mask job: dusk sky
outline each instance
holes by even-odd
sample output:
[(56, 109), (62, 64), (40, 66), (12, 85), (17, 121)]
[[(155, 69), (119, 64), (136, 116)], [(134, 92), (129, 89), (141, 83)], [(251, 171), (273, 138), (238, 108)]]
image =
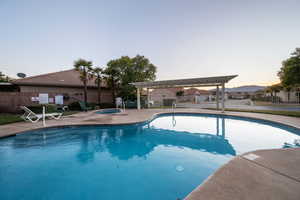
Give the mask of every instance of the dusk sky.
[(23, 72), (29, 76), (58, 71), (72, 68), (74, 60), (80, 58), (91, 60), (98, 66), (105, 66), (108, 61), (124, 55), (133, 56), (140, 54), (146, 56), (158, 68), (157, 80), (238, 74), (238, 78), (234, 79), (228, 86), (251, 85), (249, 84), (265, 85), (278, 82), (277, 73), (281, 65), (281, 61), (289, 57), (296, 47), (300, 47), (300, 0), (213, 0), (122, 0), (96, 1), (28, 0), (0, 0), (0, 70), (12, 77), (16, 77), (16, 73)]

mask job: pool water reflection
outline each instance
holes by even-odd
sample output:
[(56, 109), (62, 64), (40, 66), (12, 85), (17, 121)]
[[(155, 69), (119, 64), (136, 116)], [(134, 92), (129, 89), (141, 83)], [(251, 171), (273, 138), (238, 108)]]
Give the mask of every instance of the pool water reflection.
[(299, 137), (299, 130), (268, 123), (263, 124), (252, 121), (248, 121), (228, 117), (181, 114), (179, 115), (164, 115), (148, 123), (140, 124), (116, 126), (99, 126), (77, 127), (55, 128), (35, 131), (0, 140), (0, 199), (126, 199), (143, 199), (147, 200), (158, 199), (182, 199), (216, 170), (236, 155), (252, 150), (270, 148), (282, 148), (285, 142), (292, 142)]

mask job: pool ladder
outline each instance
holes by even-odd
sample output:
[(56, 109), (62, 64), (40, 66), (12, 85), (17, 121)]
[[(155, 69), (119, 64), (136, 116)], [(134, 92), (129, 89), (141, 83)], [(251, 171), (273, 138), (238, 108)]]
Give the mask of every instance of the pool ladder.
[(173, 115), (175, 113), (176, 105), (176, 103), (174, 102), (172, 103), (172, 107)]
[(123, 112), (125, 112), (125, 102), (123, 100), (122, 104), (123, 108)]
[(174, 128), (176, 125), (175, 112), (176, 107), (176, 103), (174, 101), (172, 104), (173, 117), (172, 115), (172, 124)]

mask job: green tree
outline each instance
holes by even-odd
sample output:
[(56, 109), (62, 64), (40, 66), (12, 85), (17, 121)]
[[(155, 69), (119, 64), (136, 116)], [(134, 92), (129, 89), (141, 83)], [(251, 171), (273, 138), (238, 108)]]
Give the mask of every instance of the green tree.
[(151, 81), (155, 80), (156, 76), (156, 68), (148, 59), (140, 55), (131, 58), (127, 56), (122, 56), (121, 58), (114, 60), (108, 62), (106, 71), (111, 73), (105, 73), (109, 75), (110, 84), (111, 82), (114, 93), (120, 96), (124, 99), (130, 99), (132, 100), (136, 98), (136, 88), (128, 83), (136, 82)]
[(87, 61), (83, 59), (79, 59), (75, 61), (74, 62), (74, 66), (75, 70), (79, 72), (80, 74), (80, 79), (83, 83), (84, 87), (84, 102), (86, 106), (87, 104), (87, 87), (88, 79), (89, 81), (92, 77), (92, 63), (91, 61)]
[(299, 87), (300, 85), (300, 48), (296, 48), (295, 52), (292, 53), (290, 58), (287, 59), (282, 62), (282, 66), (279, 72), (278, 71), (278, 75), (281, 81), (283, 87), (286, 88)]
[(114, 104), (115, 102), (116, 94), (120, 79), (121, 76), (120, 65), (118, 61), (119, 60), (112, 60), (107, 63), (107, 67), (104, 71), (105, 76), (106, 75), (105, 79), (107, 84), (111, 89), (113, 101)]
[(0, 73), (0, 82), (9, 82), (10, 80), (10, 78), (1, 72)]
[(98, 103), (100, 106), (101, 102), (101, 85), (103, 77), (103, 69), (99, 67), (97, 67), (93, 69), (93, 72), (95, 76), (95, 83), (97, 84), (98, 92)]

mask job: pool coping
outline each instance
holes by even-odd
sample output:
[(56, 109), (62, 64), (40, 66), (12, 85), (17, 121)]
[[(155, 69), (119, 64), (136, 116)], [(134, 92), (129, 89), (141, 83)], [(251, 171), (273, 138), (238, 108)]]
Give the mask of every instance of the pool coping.
[[(201, 200), (205, 199), (210, 200), (238, 200), (243, 199), (247, 200), (258, 199), (283, 199), (300, 200), (300, 172), (293, 164), (299, 167), (300, 159), (300, 148), (288, 148), (286, 149), (268, 149), (251, 151), (235, 157), (227, 163), (223, 165), (212, 174), (203, 182), (199, 185), (184, 198), (186, 200)], [(278, 155), (282, 156), (279, 161)], [(292, 161), (296, 158), (296, 162)]]
[[(221, 116), (236, 117), (245, 120), (249, 119), (252, 120), (278, 124), (280, 126), (284, 126), (300, 130), (300, 119), (296, 120), (296, 124), (286, 120), (291, 119), (295, 120), (293, 117), (285, 117), (284, 116), (285, 120), (279, 120), (282, 116), (266, 114), (249, 113), (229, 112), (222, 113), (218, 111), (196, 110), (178, 109), (174, 111), (169, 109), (167, 110), (157, 109), (159, 110), (155, 110), (142, 120), (140, 118), (137, 120), (129, 122), (123, 122), (115, 123), (117, 122), (105, 123), (83, 123), (52, 125), (45, 127), (35, 127), (28, 130), (18, 131), (5, 135), (4, 137), (14, 136), (18, 134), (22, 134), (31, 131), (35, 131), (44, 129), (55, 128), (69, 127), (80, 126), (107, 126), (128, 125), (137, 124), (148, 123), (160, 116), (166, 114), (194, 114), (214, 116)], [(191, 200), (195, 200), (202, 199), (202, 190), (208, 185), (212, 182), (219, 179), (219, 171), (226, 169), (231, 162), (240, 161), (242, 156), (258, 151), (254, 151), (237, 156), (232, 159), (227, 163), (223, 165), (206, 179), (205, 181), (198, 186), (189, 194), (184, 199)], [(121, 112), (122, 113), (104, 114), (107, 116), (122, 116), (125, 114)], [(269, 151), (276, 152), (282, 150), (280, 149), (273, 149)], [(205, 196), (205, 199), (216, 199), (216, 198)], [(269, 119), (265, 117), (272, 116), (276, 119)], [(300, 152), (300, 148), (295, 148), (296, 150)], [(140, 112), (135, 110), (136, 114)], [(91, 111), (92, 112), (94, 113), (98, 111)], [(0, 139), (3, 138), (0, 134)], [(298, 164), (300, 166), (300, 160)], [(17, 123), (13, 123), (16, 125)], [(265, 150), (258, 150), (263, 151)], [(252, 195), (253, 200), (254, 199)]]
[[(148, 123), (154, 120), (162, 115), (177, 114), (188, 114), (207, 115), (213, 117), (220, 116), (224, 116), (236, 118), (240, 118), (243, 120), (251, 119), (249, 121), (253, 120), (258, 122), (261, 121), (267, 123), (276, 124), (288, 127), (293, 129), (297, 129), (300, 130), (300, 125), (299, 123), (299, 127), (294, 125), (294, 124), (285, 123), (280, 121), (267, 119), (258, 117), (249, 116), (245, 116), (237, 114), (237, 112), (229, 112), (232, 114), (228, 114), (228, 112), (203, 112), (201, 109), (201, 112), (191, 111), (162, 111), (155, 113), (152, 114), (148, 119), (131, 122), (109, 123), (82, 123), (70, 124), (52, 125), (44, 127), (39, 127), (28, 130), (14, 132), (10, 134), (3, 136), (0, 135), (0, 139), (5, 137), (9, 137), (25, 133), (29, 131), (34, 131), (51, 128), (71, 127), (76, 126), (109, 126), (128, 125), (139, 124)], [(111, 115), (113, 116), (122, 115), (123, 111), (119, 113), (106, 113), (102, 115)], [(95, 114), (98, 115), (100, 114), (95, 113), (101, 110), (91, 111)], [(10, 124), (10, 125), (15, 124), (19, 124), (17, 123), (19, 122), (15, 123)], [(280, 116), (278, 115), (271, 115), (274, 116)], [(0, 129), (3, 125), (0, 125)], [(246, 113), (248, 112), (242, 112), (244, 113), (242, 114)], [(290, 118), (294, 118), (292, 117), (287, 117)], [(300, 120), (299, 118), (299, 122), (300, 124)], [(254, 113), (249, 113), (252, 114)]]

